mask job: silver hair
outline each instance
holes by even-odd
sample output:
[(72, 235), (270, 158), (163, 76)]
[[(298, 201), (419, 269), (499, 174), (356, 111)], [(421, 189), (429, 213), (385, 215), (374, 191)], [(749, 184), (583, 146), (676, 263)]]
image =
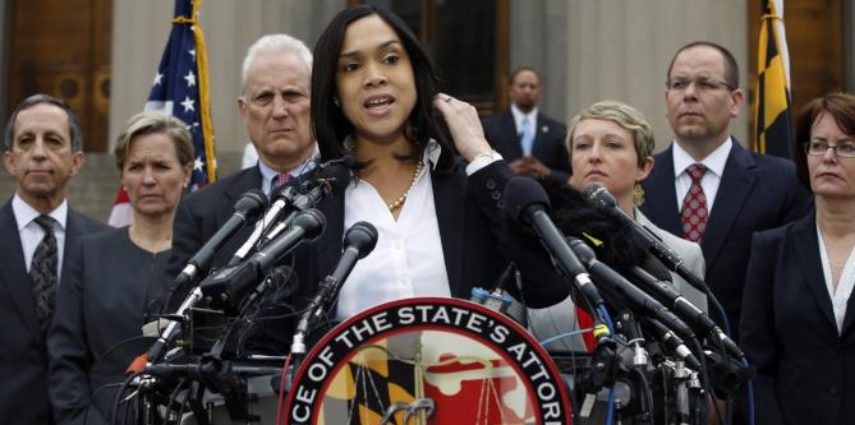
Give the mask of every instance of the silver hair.
[(240, 92), (243, 93), (245, 89), (249, 71), (253, 61), (259, 52), (266, 51), (290, 52), (294, 54), (304, 62), (311, 74), (313, 61), (313, 57), (311, 52), (304, 42), (296, 38), (286, 34), (270, 34), (261, 37), (249, 47), (245, 56), (242, 67)]

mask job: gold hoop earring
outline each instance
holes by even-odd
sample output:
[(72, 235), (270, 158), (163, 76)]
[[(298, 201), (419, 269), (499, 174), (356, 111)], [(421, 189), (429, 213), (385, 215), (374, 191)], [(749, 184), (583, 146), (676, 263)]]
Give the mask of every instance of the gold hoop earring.
[(633, 202), (636, 207), (639, 207), (644, 204), (645, 200), (645, 192), (640, 182), (641, 181), (636, 181), (633, 190)]

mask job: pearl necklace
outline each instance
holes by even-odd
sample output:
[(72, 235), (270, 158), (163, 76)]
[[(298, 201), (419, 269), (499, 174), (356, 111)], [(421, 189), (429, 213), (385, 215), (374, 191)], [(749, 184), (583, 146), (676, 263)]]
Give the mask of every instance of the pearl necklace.
[(413, 188), (416, 183), (418, 178), (422, 172), (424, 163), (421, 159), (417, 164), (412, 181), (407, 189), (398, 199), (387, 205), (390, 211), (393, 211), (401, 207), (406, 200), (410, 192)]

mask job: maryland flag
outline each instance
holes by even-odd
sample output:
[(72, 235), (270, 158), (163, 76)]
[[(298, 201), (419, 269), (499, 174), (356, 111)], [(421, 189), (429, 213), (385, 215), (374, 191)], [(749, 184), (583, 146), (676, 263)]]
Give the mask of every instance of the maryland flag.
[(754, 151), (781, 157), (791, 158), (790, 147), (793, 136), (790, 88), (790, 77), (789, 58), (783, 19), (783, 0), (763, 0), (764, 6), (759, 39), (757, 101), (755, 107), (755, 127), (753, 143)]

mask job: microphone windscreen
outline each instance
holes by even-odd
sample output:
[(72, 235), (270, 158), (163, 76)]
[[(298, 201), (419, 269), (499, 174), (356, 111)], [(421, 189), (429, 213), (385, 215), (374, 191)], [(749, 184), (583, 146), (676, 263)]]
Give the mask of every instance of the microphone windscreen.
[(359, 258), (362, 259), (373, 250), (376, 245), (378, 237), (378, 231), (374, 225), (365, 221), (360, 221), (351, 226), (345, 233), (345, 246), (355, 246), (359, 252)]
[(552, 215), (556, 225), (564, 235), (573, 236), (583, 240), (594, 248), (598, 259), (625, 275), (632, 266), (643, 265), (647, 257), (647, 249), (644, 241), (634, 234), (628, 224), (623, 222), (613, 214), (606, 210), (597, 207), (586, 199), (582, 193), (563, 182), (555, 182), (545, 179), (542, 184), (553, 206)]
[(355, 162), (352, 156), (348, 155), (344, 157), (322, 164), (319, 168), (316, 178), (328, 180), (332, 186), (333, 193), (337, 193), (345, 189), (350, 182), (353, 173), (353, 169)]
[(617, 207), (617, 202), (613, 195), (612, 195), (602, 183), (597, 182), (593, 182), (584, 189), (583, 194), (584, 198), (598, 206), (606, 208), (612, 208)]
[(251, 189), (240, 196), (234, 207), (235, 211), (242, 212), (249, 216), (254, 216), (264, 211), (268, 205), (268, 199), (260, 189)]
[(504, 197), (505, 209), (512, 218), (517, 221), (521, 221), (526, 218), (521, 216), (527, 208), (533, 205), (540, 205), (547, 209), (551, 209), (550, 199), (543, 187), (536, 181), (528, 177), (516, 176), (509, 179), (504, 190)]

